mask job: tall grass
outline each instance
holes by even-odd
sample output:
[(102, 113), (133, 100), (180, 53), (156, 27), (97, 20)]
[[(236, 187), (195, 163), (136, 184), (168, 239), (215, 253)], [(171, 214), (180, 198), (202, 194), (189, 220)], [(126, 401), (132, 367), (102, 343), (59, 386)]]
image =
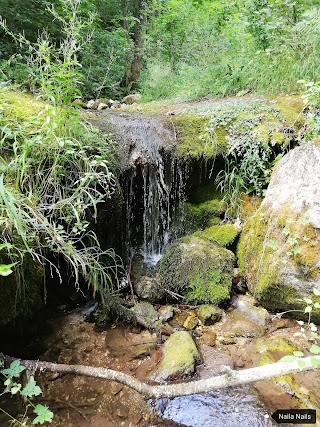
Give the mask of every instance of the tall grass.
[[(42, 111), (37, 115), (29, 117), (17, 117), (5, 103), (0, 113), (0, 244), (4, 244), (10, 258), (15, 261), (19, 256), (22, 268), (25, 254), (29, 254), (33, 260), (43, 265), (48, 263), (59, 273), (59, 269), (50, 262), (48, 254), (53, 253), (63, 257), (68, 263), (78, 289), (81, 276), (93, 290), (105, 298), (117, 277), (120, 264), (112, 250), (103, 251), (90, 224), (97, 216), (98, 205), (111, 195), (114, 189), (115, 179), (110, 169), (112, 154), (109, 141), (90, 126), (82, 121), (77, 111), (71, 108), (71, 100), (80, 94), (79, 86), (81, 73), (77, 56), (88, 36), (83, 39), (82, 30), (87, 27), (78, 14), (79, 2), (75, 0), (62, 0), (62, 5), (66, 18), (62, 18), (52, 9), (53, 16), (62, 22), (66, 38), (58, 46), (51, 44), (49, 35), (42, 33), (35, 44), (31, 44), (23, 35), (16, 36), (7, 29), (5, 21), (0, 21), (1, 27), (14, 38), (27, 45), (31, 53), (30, 60), (36, 68), (34, 82), (41, 98), (45, 100)], [(4, 101), (10, 93), (9, 88), (2, 89), (2, 97)], [(20, 101), (23, 103), (23, 94)]]

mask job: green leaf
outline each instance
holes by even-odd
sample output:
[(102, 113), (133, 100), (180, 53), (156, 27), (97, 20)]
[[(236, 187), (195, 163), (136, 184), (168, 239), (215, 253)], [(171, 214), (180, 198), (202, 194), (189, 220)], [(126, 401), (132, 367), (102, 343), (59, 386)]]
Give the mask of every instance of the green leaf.
[(269, 247), (274, 250), (277, 250), (279, 246), (277, 242), (278, 241), (272, 240), (268, 243), (268, 245)]
[(304, 321), (298, 320), (297, 323), (301, 326), (305, 325), (304, 324)]
[(33, 420), (33, 424), (42, 424), (45, 422), (51, 422), (53, 418), (53, 414), (49, 409), (48, 407), (40, 404), (37, 404), (33, 412), (38, 416)]
[(313, 366), (319, 366), (320, 364), (320, 358), (318, 357), (312, 356), (311, 358), (311, 362)]
[(292, 362), (296, 360), (296, 357), (292, 355), (288, 355), (283, 357), (278, 361), (281, 362)]
[(286, 226), (282, 231), (282, 234), (287, 237), (290, 233), (290, 228), (289, 230)]
[(314, 354), (320, 354), (320, 347), (318, 345), (314, 344), (310, 347), (309, 351)]
[(21, 384), (15, 384), (11, 389), (11, 391), (10, 389), (12, 395), (13, 395), (17, 394), (20, 390), (22, 386)]
[(308, 307), (305, 307), (304, 313), (311, 313), (312, 309), (312, 307), (310, 306), (306, 306)]
[(317, 303), (314, 303), (314, 308), (315, 308), (319, 309), (320, 307), (320, 303), (319, 302), (315, 302)]
[(31, 378), (28, 383), (24, 388), (21, 393), (23, 396), (27, 397), (31, 397), (40, 395), (42, 392), (39, 386), (36, 385), (36, 381), (32, 378)]
[(9, 264), (0, 264), (0, 276), (7, 276), (11, 274), (13, 272), (11, 268), (12, 267), (18, 263), (16, 261), (15, 263)]
[(318, 328), (317, 327), (314, 323), (310, 323), (310, 325), (309, 326), (312, 332), (317, 332)]
[(307, 304), (311, 304), (314, 302), (309, 298), (303, 298), (303, 299)]
[(5, 375), (9, 375), (11, 377), (19, 377), (21, 373), (22, 372), (26, 369), (25, 367), (21, 365), (19, 360), (16, 360), (11, 363), (9, 368), (5, 369), (4, 369), (0, 372)]
[(304, 353), (300, 351), (294, 351), (293, 354), (295, 357), (304, 357)]
[(306, 362), (301, 360), (298, 360), (298, 365), (300, 369), (302, 369), (306, 366)]
[(313, 288), (313, 292), (315, 296), (320, 296), (320, 290), (316, 289), (318, 288)]

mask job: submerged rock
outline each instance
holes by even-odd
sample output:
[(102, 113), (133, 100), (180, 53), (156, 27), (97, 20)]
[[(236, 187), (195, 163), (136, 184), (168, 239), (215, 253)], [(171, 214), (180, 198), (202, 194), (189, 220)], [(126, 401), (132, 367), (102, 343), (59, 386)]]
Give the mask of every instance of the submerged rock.
[(262, 307), (255, 306), (255, 302), (254, 298), (247, 295), (242, 295), (235, 299), (234, 304), (236, 310), (249, 320), (259, 326), (265, 326), (269, 317), (268, 311)]
[[(320, 290), (320, 241), (319, 237), (320, 225), (320, 149), (319, 140), (296, 148), (291, 151), (279, 162), (272, 175), (271, 181), (265, 198), (256, 214), (246, 222), (238, 248), (239, 266), (246, 277), (249, 289), (258, 299), (265, 308), (276, 311), (304, 310), (306, 303), (301, 300), (309, 297), (315, 302), (320, 302), (320, 297), (316, 297), (313, 293), (313, 288)], [(320, 322), (320, 309), (314, 308), (312, 312), (315, 321)], [(300, 311), (291, 312), (296, 316), (300, 315)]]
[(165, 343), (163, 347), (162, 358), (159, 364), (153, 373), (149, 375), (149, 378), (155, 381), (164, 381), (170, 378), (187, 376), (194, 373), (195, 365), (200, 359), (200, 354), (189, 332), (185, 331), (178, 331), (173, 333)]
[(211, 303), (217, 305), (229, 299), (232, 282), (233, 265), (235, 258), (233, 253), (227, 249), (214, 246), (213, 244), (193, 235), (184, 238), (177, 242), (163, 257), (160, 262), (159, 275), (161, 284), (164, 288), (182, 295), (186, 297), (187, 301), (197, 304), (206, 303)]

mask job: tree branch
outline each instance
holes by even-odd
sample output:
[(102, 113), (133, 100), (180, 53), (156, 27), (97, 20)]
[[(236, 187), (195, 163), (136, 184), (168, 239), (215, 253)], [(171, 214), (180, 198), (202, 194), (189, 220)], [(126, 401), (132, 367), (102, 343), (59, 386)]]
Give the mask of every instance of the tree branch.
[[(300, 358), (292, 362), (279, 362), (258, 367), (237, 371), (224, 367), (223, 374), (218, 376), (202, 380), (181, 383), (177, 384), (155, 385), (150, 385), (124, 373), (105, 368), (101, 368), (79, 365), (70, 365), (30, 360), (20, 360), (21, 365), (29, 369), (41, 372), (47, 371), (78, 375), (110, 380), (118, 382), (132, 388), (141, 394), (148, 398), (170, 398), (187, 395), (210, 392), (214, 390), (231, 386), (237, 386), (297, 372), (308, 371), (318, 369), (312, 363), (315, 359), (320, 362), (320, 356), (310, 356), (312, 357)], [(2, 360), (7, 364), (17, 359), (0, 353), (0, 360)], [(298, 362), (303, 362), (304, 366), (299, 368)]]

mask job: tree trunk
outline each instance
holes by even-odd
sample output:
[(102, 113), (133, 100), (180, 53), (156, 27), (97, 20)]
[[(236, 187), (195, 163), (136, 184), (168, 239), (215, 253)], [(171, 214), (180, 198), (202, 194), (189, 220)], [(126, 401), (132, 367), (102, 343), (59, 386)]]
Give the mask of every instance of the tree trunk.
[[(132, 388), (141, 394), (148, 398), (169, 398), (200, 393), (206, 393), (215, 390), (231, 386), (235, 386), (298, 372), (316, 370), (315, 363), (319, 366), (320, 362), (320, 356), (313, 356), (305, 358), (300, 358), (292, 362), (281, 362), (238, 371), (233, 370), (228, 367), (224, 367), (223, 374), (218, 376), (202, 380), (181, 383), (177, 384), (155, 385), (150, 385), (139, 380), (129, 375), (120, 372), (105, 368), (101, 368), (79, 365), (68, 365), (29, 360), (20, 360), (21, 365), (25, 366), (28, 370), (41, 372), (46, 371), (86, 376), (116, 381)], [(17, 359), (4, 355), (0, 352), (0, 361), (3, 360), (6, 365)]]
[(128, 23), (129, 13), (127, 0), (121, 0), (121, 4), (123, 17), (123, 26), (128, 42), (133, 40), (133, 53), (127, 52), (126, 55), (126, 68), (125, 85), (128, 92), (133, 91), (138, 89), (142, 65), (146, 18), (146, 14), (147, 0), (134, 0), (133, 15), (135, 22), (132, 35), (130, 33)]

